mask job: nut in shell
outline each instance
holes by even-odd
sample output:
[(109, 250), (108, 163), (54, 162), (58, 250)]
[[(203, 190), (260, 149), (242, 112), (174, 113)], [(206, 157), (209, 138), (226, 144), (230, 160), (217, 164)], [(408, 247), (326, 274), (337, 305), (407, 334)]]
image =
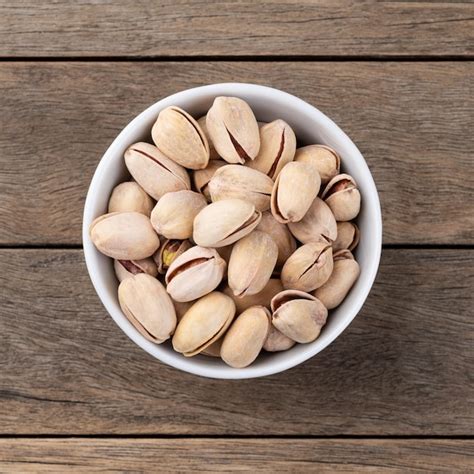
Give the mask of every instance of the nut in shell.
[[(209, 147), (209, 152), (210, 160), (218, 160), (220, 157), (217, 152), (208, 133), (207, 129), (206, 120), (206, 116), (203, 116), (199, 118), (197, 122), (205, 136), (207, 140)], [(209, 162), (208, 167), (210, 164)]]
[(205, 196), (208, 202), (212, 201), (211, 200), (211, 195), (209, 191), (209, 183), (211, 179), (214, 175), (217, 170), (228, 163), (224, 161), (220, 160), (214, 160), (209, 162), (209, 165), (205, 169), (193, 171), (193, 179), (194, 185), (197, 191)]
[(346, 249), (353, 251), (357, 246), (359, 242), (359, 231), (358, 227), (355, 223), (351, 222), (344, 221), (342, 222), (337, 222), (337, 236), (336, 240), (332, 243), (333, 248), (333, 252)]
[(322, 195), (322, 197), (331, 210), (334, 216), (337, 221), (348, 221), (354, 219), (358, 214), (360, 210), (361, 197), (355, 181), (350, 175), (342, 174), (333, 178), (327, 185)]
[(295, 345), (295, 341), (286, 336), (277, 329), (272, 323), (270, 326), (269, 332), (263, 346), (263, 349), (268, 352), (275, 352), (284, 351), (289, 349)]
[(193, 246), (189, 240), (171, 239), (166, 239), (158, 250), (153, 256), (155, 262), (159, 273), (161, 274), (165, 274), (171, 264), (176, 258), (187, 250)]
[(108, 209), (108, 213), (117, 212), (139, 212), (149, 217), (153, 208), (154, 203), (150, 196), (134, 181), (130, 181), (121, 183), (115, 187), (109, 200)]
[(140, 260), (114, 260), (114, 268), (117, 278), (120, 282), (127, 278), (140, 273), (144, 273), (148, 274), (153, 277), (156, 277), (158, 273), (157, 266), (152, 258), (148, 258)]
[(295, 161), (300, 162), (304, 162), (312, 164), (316, 167), (320, 176), (322, 184), (326, 184), (335, 176), (340, 173), (340, 162), (341, 162), (339, 154), (333, 149), (327, 146), (318, 144), (302, 147), (297, 149), (295, 155)]

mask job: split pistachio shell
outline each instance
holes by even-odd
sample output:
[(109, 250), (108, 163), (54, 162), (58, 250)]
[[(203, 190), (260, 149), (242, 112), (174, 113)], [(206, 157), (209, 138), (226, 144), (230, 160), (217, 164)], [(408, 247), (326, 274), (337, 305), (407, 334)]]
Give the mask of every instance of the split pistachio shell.
[(193, 246), (189, 240), (170, 239), (166, 239), (158, 250), (153, 256), (153, 260), (155, 261), (159, 274), (165, 274), (171, 264), (176, 258), (187, 250)]
[(214, 160), (209, 162), (209, 165), (205, 169), (193, 171), (193, 180), (196, 190), (202, 194), (206, 197), (207, 201), (211, 202), (211, 195), (209, 191), (209, 182), (214, 175), (217, 170), (228, 163), (224, 161), (220, 160)]
[(286, 289), (294, 289), (308, 292), (320, 287), (329, 279), (333, 269), (333, 261), (332, 248), (329, 243), (317, 242), (311, 242), (300, 247), (290, 256), (282, 268), (281, 277), (283, 285)]
[(349, 250), (342, 250), (334, 254), (334, 268), (330, 277), (326, 283), (315, 291), (313, 294), (316, 297), (325, 305), (327, 309), (332, 309), (340, 305), (352, 287), (359, 276), (360, 272), (359, 265)]
[(320, 177), (315, 167), (307, 163), (291, 162), (283, 167), (276, 180), (271, 197), (271, 211), (276, 220), (282, 223), (297, 222), (302, 219), (310, 207), (319, 192), (320, 184)]
[(277, 245), (278, 251), (277, 266), (279, 267), (283, 265), (288, 258), (297, 248), (296, 241), (285, 224), (280, 223), (273, 217), (272, 213), (267, 211), (262, 214), (262, 218), (256, 229), (267, 233), (270, 235)]
[(167, 157), (155, 146), (144, 142), (139, 142), (129, 147), (125, 153), (125, 162), (128, 170), (137, 183), (154, 199), (159, 200), (165, 193), (182, 190), (190, 189), (190, 182), (188, 174), (184, 168)]
[(333, 248), (333, 252), (341, 250), (347, 249), (352, 251), (359, 243), (359, 230), (356, 224), (352, 222), (337, 222), (337, 236), (336, 240), (332, 244)]
[(191, 248), (175, 259), (169, 268), (166, 274), (165, 280), (167, 284), (167, 292), (170, 294), (174, 301), (183, 302), (195, 300), (214, 290), (222, 280), (226, 266), (225, 262), (214, 249), (196, 246)]
[(259, 128), (255, 117), (251, 109), (247, 103), (241, 99), (234, 97), (217, 97), (207, 114), (206, 119), (207, 130), (217, 152), (224, 160), (230, 163), (238, 163), (242, 164), (247, 160), (253, 160), (259, 152), (260, 144)]
[(169, 338), (173, 332), (176, 326), (176, 316), (173, 304), (169, 296), (166, 292), (163, 286), (156, 278), (144, 273), (140, 273), (124, 280), (119, 284), (118, 294), (120, 305), (124, 313), (137, 330), (147, 339), (158, 344), (163, 342)]
[(322, 197), (331, 210), (334, 216), (337, 221), (347, 221), (356, 218), (360, 210), (361, 197), (355, 181), (350, 175), (342, 174), (333, 178), (327, 185), (322, 195)]
[(220, 158), (211, 140), (207, 130), (206, 120), (206, 116), (203, 116), (197, 120), (198, 123), (207, 140), (209, 146), (209, 150), (210, 160), (217, 160)]
[(206, 200), (203, 195), (189, 190), (184, 190), (165, 194), (157, 203), (151, 214), (151, 224), (157, 233), (169, 239), (187, 239), (191, 237), (193, 233), (193, 221), (196, 216), (207, 204)]
[(300, 343), (308, 343), (314, 341), (319, 335), (322, 328), (326, 322), (327, 316), (327, 309), (318, 299), (307, 293), (295, 290), (285, 290), (274, 297), (271, 304), (273, 313), (272, 318), (273, 325), (281, 332), (289, 338)]
[(270, 208), (270, 198), (273, 186), (273, 181), (266, 175), (256, 170), (239, 165), (226, 165), (217, 170), (209, 182), (209, 191), (213, 202), (225, 199), (230, 199), (235, 198), (245, 200), (253, 204), (258, 211), (264, 211)]
[(272, 323), (270, 326), (269, 332), (263, 346), (263, 349), (269, 352), (285, 351), (289, 349), (295, 345), (295, 341), (286, 336), (277, 329)]
[(230, 258), (228, 272), (228, 283), (236, 296), (245, 296), (259, 293), (269, 281), (276, 263), (278, 254), (278, 249), (274, 241), (267, 233), (255, 230), (234, 244)]
[(158, 273), (157, 266), (152, 258), (148, 258), (140, 260), (114, 260), (114, 268), (117, 278), (120, 282), (127, 278), (140, 273), (145, 273), (151, 275), (152, 277), (156, 277)]
[(337, 236), (337, 227), (335, 218), (327, 204), (319, 198), (316, 197), (304, 217), (299, 222), (289, 223), (288, 226), (294, 237), (303, 243), (308, 243), (314, 241), (320, 240), (321, 235), (333, 242)]
[(251, 232), (257, 226), (261, 219), (261, 213), (255, 210), (255, 206), (248, 202), (237, 199), (229, 199), (215, 202), (202, 209), (194, 220), (194, 226), (193, 239), (199, 246), (217, 248), (226, 246), (235, 242)]
[(204, 349), (200, 354), (203, 355), (220, 358), (220, 352), (223, 340), (223, 337), (220, 337), (220, 338)]
[(117, 212), (139, 212), (149, 217), (154, 205), (153, 201), (137, 183), (133, 181), (124, 182), (116, 186), (112, 192), (109, 202), (108, 209), (108, 213)]
[(158, 248), (160, 244), (158, 236), (153, 229), (149, 219), (143, 214), (136, 212), (117, 212), (103, 215), (95, 219), (90, 226), (90, 236), (93, 243), (100, 252), (115, 259), (124, 260), (140, 260), (151, 256)]
[(220, 352), (221, 357), (225, 363), (234, 368), (241, 368), (246, 367), (252, 363), (257, 357), (261, 350), (269, 332), (270, 324), (270, 312), (264, 306), (256, 306), (248, 309), (237, 317), (225, 335), (222, 344)]
[(285, 165), (293, 160), (296, 148), (296, 138), (292, 129), (287, 123), (282, 120), (276, 120), (272, 122), (264, 125), (260, 129), (260, 150), (255, 160), (245, 163), (249, 167), (258, 170), (267, 175), (274, 181), (281, 170)]
[(203, 169), (208, 165), (210, 152), (208, 142), (204, 133), (195, 119), (181, 108), (174, 106), (170, 106), (160, 112), (156, 121), (152, 128), (152, 138), (157, 147), (168, 157), (180, 165), (190, 169)]
[(187, 357), (193, 356), (199, 353), (209, 346), (223, 335), (231, 323), (235, 315), (235, 305), (231, 298), (219, 292), (212, 292), (196, 301), (185, 314), (179, 323), (174, 334), (172, 341), (173, 348), (178, 352), (182, 353)]
[(310, 145), (305, 147), (297, 148), (295, 156), (295, 161), (300, 162), (312, 163), (317, 169), (321, 179), (321, 183), (324, 184), (328, 183), (333, 177), (340, 173), (340, 157), (336, 151), (329, 147), (324, 145)]

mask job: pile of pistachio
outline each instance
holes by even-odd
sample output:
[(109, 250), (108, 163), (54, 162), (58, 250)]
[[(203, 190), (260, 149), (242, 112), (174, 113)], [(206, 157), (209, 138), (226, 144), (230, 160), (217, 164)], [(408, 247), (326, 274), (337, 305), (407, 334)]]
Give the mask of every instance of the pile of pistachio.
[(266, 123), (258, 122), (248, 104), (236, 97), (217, 97), (206, 115), (196, 120), (181, 108), (173, 106), (161, 111), (151, 131), (154, 145), (142, 142), (133, 144), (126, 150), (124, 160), (133, 180), (119, 184), (111, 194), (107, 213), (95, 219), (90, 228), (90, 236), (97, 249), (114, 260), (114, 268), (119, 281), (118, 298), (124, 314), (143, 336), (158, 345), (171, 338), (173, 348), (188, 357), (200, 354), (219, 357), (230, 366), (240, 368), (250, 365), (263, 349), (270, 352), (287, 350), (297, 343), (308, 343), (317, 339), (327, 319), (328, 311), (341, 303), (359, 276), (359, 266), (351, 252), (358, 244), (359, 232), (354, 222), (360, 210), (360, 194), (353, 177), (340, 173), (340, 157), (334, 149), (318, 144), (297, 148), (297, 140), (291, 127), (281, 119)]

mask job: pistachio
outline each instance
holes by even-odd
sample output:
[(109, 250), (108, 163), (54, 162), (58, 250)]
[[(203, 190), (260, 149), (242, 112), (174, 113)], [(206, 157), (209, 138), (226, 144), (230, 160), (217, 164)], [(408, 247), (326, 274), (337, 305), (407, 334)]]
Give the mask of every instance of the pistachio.
[(217, 170), (228, 163), (224, 161), (220, 160), (214, 160), (209, 162), (209, 165), (205, 169), (193, 171), (193, 180), (196, 190), (202, 194), (206, 197), (207, 201), (211, 202), (211, 195), (209, 191), (209, 182), (214, 175)]
[(321, 236), (333, 242), (337, 236), (337, 227), (335, 218), (327, 204), (319, 198), (316, 197), (304, 217), (299, 222), (289, 223), (288, 226), (294, 237), (303, 243), (308, 243), (314, 241), (320, 240)]
[(100, 252), (115, 259), (122, 260), (140, 260), (151, 256), (158, 248), (160, 244), (159, 238), (153, 229), (148, 218), (143, 214), (136, 212), (117, 212), (103, 215), (95, 219), (90, 226), (90, 236), (93, 243)]
[(263, 346), (263, 349), (269, 352), (285, 351), (289, 349), (295, 345), (295, 341), (286, 336), (277, 329), (271, 323), (269, 332)]
[(230, 327), (224, 337), (221, 348), (220, 353), (222, 360), (231, 367), (238, 368), (248, 367), (257, 357), (261, 350), (269, 332), (270, 324), (270, 312), (264, 306), (255, 306), (248, 309), (238, 316)]
[(282, 269), (281, 278), (284, 288), (289, 289), (294, 289), (308, 292), (320, 287), (329, 279), (333, 269), (333, 263), (332, 248), (330, 244), (321, 242), (312, 242), (299, 247), (288, 259)]
[(158, 250), (153, 256), (155, 262), (159, 273), (161, 274), (165, 274), (171, 264), (176, 258), (187, 250), (192, 246), (191, 242), (188, 240), (170, 239), (166, 239)]
[(144, 273), (140, 273), (122, 281), (119, 286), (118, 292), (119, 302), (123, 312), (139, 332), (147, 339), (158, 344), (163, 342), (169, 338), (173, 332), (176, 326), (176, 316), (174, 307), (172, 302), (161, 283), (156, 278)]
[(254, 205), (258, 211), (264, 211), (270, 208), (270, 198), (273, 186), (273, 181), (266, 175), (256, 170), (239, 165), (227, 165), (218, 169), (214, 174), (208, 185), (212, 201), (216, 201), (235, 198), (246, 200)]
[(355, 181), (350, 175), (342, 174), (333, 178), (327, 185), (322, 195), (322, 197), (331, 210), (334, 216), (337, 221), (348, 221), (355, 218), (358, 214), (360, 210), (360, 205), (361, 197)]
[(189, 177), (185, 169), (167, 157), (156, 147), (148, 143), (140, 142), (129, 147), (125, 153), (125, 161), (127, 168), (132, 176), (145, 191), (155, 200), (159, 200), (162, 196), (168, 192), (190, 189), (190, 182)]
[(324, 145), (311, 145), (299, 148), (297, 148), (294, 161), (310, 163), (315, 165), (321, 178), (321, 183), (324, 184), (328, 183), (331, 179), (339, 173), (340, 169), (340, 157), (336, 151), (329, 147)]
[(330, 277), (326, 283), (312, 293), (316, 297), (325, 305), (327, 309), (332, 309), (340, 305), (359, 276), (360, 269), (358, 264), (349, 250), (342, 250), (334, 253), (334, 268)]
[(172, 262), (166, 274), (165, 280), (167, 285), (167, 291), (175, 301), (181, 302), (192, 301), (211, 292), (218, 286), (222, 279), (226, 266), (225, 262), (214, 249), (196, 246), (187, 250)]
[(255, 210), (255, 206), (245, 201), (237, 199), (229, 199), (215, 202), (202, 209), (194, 220), (194, 226), (193, 239), (199, 246), (217, 248), (229, 245), (235, 242), (249, 233), (257, 226), (261, 218), (261, 213)]
[(307, 163), (291, 162), (283, 167), (276, 180), (273, 189), (271, 197), (271, 211), (276, 220), (282, 223), (297, 222), (302, 219), (310, 207), (319, 192), (320, 182), (320, 177), (315, 167)]
[(194, 304), (194, 301), (186, 302), (181, 302), (173, 301), (173, 303), (175, 310), (177, 318), (178, 323), (191, 306)]
[(209, 150), (210, 160), (218, 160), (220, 157), (217, 152), (214, 146), (207, 130), (206, 120), (206, 116), (201, 116), (203, 117), (199, 118), (197, 122), (205, 136), (207, 140), (209, 146)]
[(220, 358), (220, 352), (223, 340), (223, 337), (221, 337), (217, 340), (216, 340), (202, 351), (201, 352), (202, 355), (205, 355), (211, 357), (215, 357)]
[(337, 236), (336, 240), (332, 244), (333, 248), (333, 252), (340, 250), (348, 249), (352, 251), (359, 243), (359, 230), (356, 224), (352, 222), (337, 222)]
[(287, 259), (297, 248), (296, 241), (285, 224), (278, 222), (273, 216), (271, 212), (263, 212), (261, 220), (256, 229), (268, 233), (277, 244), (278, 250), (277, 266), (279, 267), (283, 265)]
[(153, 277), (156, 277), (158, 273), (156, 265), (152, 258), (148, 258), (140, 260), (114, 260), (114, 268), (117, 278), (120, 282), (127, 278), (136, 274), (143, 273), (149, 274)]
[(235, 305), (230, 297), (218, 292), (212, 292), (196, 301), (185, 314), (179, 323), (172, 339), (173, 348), (178, 352), (182, 353), (187, 357), (193, 356), (201, 352), (222, 336), (230, 325), (235, 315)]
[(154, 205), (153, 201), (137, 183), (133, 181), (124, 182), (116, 186), (113, 191), (109, 200), (108, 209), (108, 213), (117, 212), (139, 212), (149, 217)]
[(151, 214), (151, 224), (157, 233), (169, 239), (187, 239), (191, 237), (193, 233), (193, 221), (196, 216), (207, 204), (206, 200), (203, 195), (189, 190), (184, 190), (165, 194), (157, 203)]
[(278, 249), (274, 241), (267, 233), (260, 231), (253, 231), (234, 244), (230, 258), (228, 272), (228, 282), (233, 291), (235, 296), (245, 296), (259, 293), (269, 281), (276, 263), (278, 254)]
[(276, 120), (272, 122), (264, 125), (260, 129), (260, 150), (254, 161), (245, 164), (250, 167), (260, 171), (268, 176), (274, 181), (281, 170), (287, 163), (291, 162), (294, 158), (296, 147), (296, 138), (292, 129), (287, 123), (282, 120)]
[(322, 328), (326, 322), (327, 316), (327, 310), (323, 304), (315, 297), (307, 293), (295, 290), (285, 290), (275, 296), (272, 300), (271, 305), (273, 313), (272, 318), (273, 325), (282, 333), (289, 338), (300, 343), (308, 343), (314, 341), (319, 335)]
[(248, 104), (241, 99), (234, 97), (217, 97), (214, 101), (206, 116), (206, 123), (208, 132), (218, 154), (226, 161), (230, 163), (238, 163), (242, 164), (247, 160), (252, 160), (257, 156), (260, 146), (260, 140), (258, 124), (252, 111)]
[(181, 108), (174, 106), (170, 106), (160, 112), (151, 132), (153, 141), (160, 150), (172, 160), (182, 166), (192, 169), (202, 169), (206, 167), (209, 161), (210, 152), (208, 142), (204, 133), (195, 119)]

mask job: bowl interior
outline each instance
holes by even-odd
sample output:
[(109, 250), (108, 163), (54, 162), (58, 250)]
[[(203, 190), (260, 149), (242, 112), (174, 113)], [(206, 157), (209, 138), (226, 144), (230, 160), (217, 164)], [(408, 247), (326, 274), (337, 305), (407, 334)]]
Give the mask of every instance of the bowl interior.
[[(122, 131), (109, 148), (100, 162), (90, 186), (84, 210), (83, 235), (85, 258), (92, 282), (105, 307), (116, 322), (131, 339), (150, 354), (166, 363), (183, 370), (203, 376), (218, 378), (247, 378), (273, 374), (294, 366), (315, 355), (335, 339), (347, 326), (357, 314), (369, 293), (377, 271), (381, 249), (381, 216), (378, 195), (370, 172), (361, 154), (349, 138), (326, 116), (302, 100), (281, 91), (266, 87), (248, 84), (217, 84), (183, 91), (158, 102), (139, 115)], [(298, 146), (315, 143), (321, 143), (335, 148), (342, 157), (342, 170), (354, 177), (359, 186), (362, 197), (362, 208), (357, 220), (361, 233), (360, 243), (354, 253), (361, 267), (360, 277), (342, 304), (329, 314), (328, 321), (317, 340), (309, 344), (298, 344), (288, 351), (270, 354), (263, 352), (250, 367), (243, 369), (233, 369), (217, 359), (204, 356), (187, 358), (173, 351), (169, 342), (161, 345), (156, 345), (148, 341), (136, 331), (123, 314), (118, 303), (117, 293), (118, 283), (114, 273), (112, 260), (99, 253), (89, 239), (88, 228), (94, 218), (106, 212), (109, 197), (114, 186), (129, 178), (123, 159), (124, 152), (128, 146), (137, 141), (151, 141), (150, 130), (160, 110), (171, 105), (180, 106), (197, 118), (206, 113), (215, 97), (220, 95), (238, 96), (250, 104), (258, 120), (268, 122), (278, 118), (285, 120), (294, 130), (298, 139)]]

